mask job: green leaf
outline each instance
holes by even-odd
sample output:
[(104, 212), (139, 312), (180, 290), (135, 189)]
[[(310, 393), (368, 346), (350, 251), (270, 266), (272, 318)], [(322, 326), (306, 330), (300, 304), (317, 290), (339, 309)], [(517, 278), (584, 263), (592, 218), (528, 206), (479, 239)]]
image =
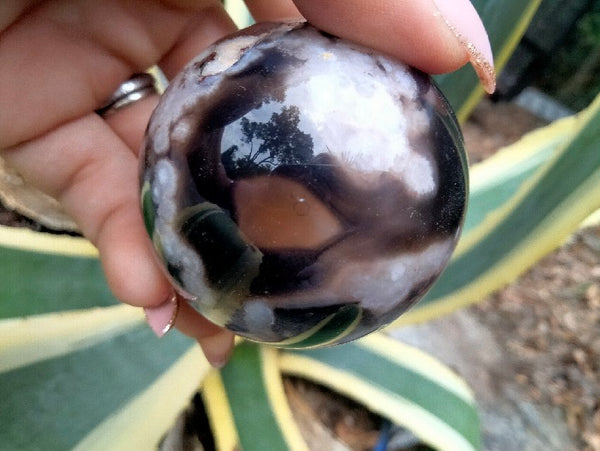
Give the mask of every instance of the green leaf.
[[(550, 126), (538, 129), (526, 135), (516, 143), (503, 149), (496, 154), (471, 168), (470, 173), (470, 186), (469, 209), (463, 230), (465, 236), (477, 227), (481, 228), (482, 224), (492, 218), (495, 212), (499, 209), (545, 164), (574, 136), (578, 129), (578, 122), (576, 117), (569, 117), (554, 123)], [(465, 247), (465, 239), (461, 243), (461, 249)], [(468, 239), (473, 240), (474, 233)]]
[(388, 419), (393, 423), (408, 428), (425, 443), (439, 450), (471, 450), (480, 448), (481, 440), (476, 406), (470, 391), (462, 379), (435, 359), (417, 350), (386, 337), (379, 332), (356, 342), (336, 347), (307, 351), (283, 351), (279, 361), (283, 372), (312, 380), (364, 405), (370, 410)]
[(58, 236), (33, 232), (29, 230), (0, 226), (0, 300), (0, 318), (7, 318), (93, 307), (115, 305), (116, 301), (107, 287), (95, 249), (85, 239), (66, 236)]
[(0, 373), (71, 353), (97, 344), (127, 332), (139, 326), (143, 321), (143, 315), (141, 310), (125, 305), (118, 305), (104, 308), (96, 308), (38, 315), (31, 315), (26, 317), (0, 320)]
[[(174, 334), (159, 341), (144, 324), (142, 310), (118, 304), (106, 286), (96, 251), (90, 243), (81, 238), (54, 235), (0, 226), (0, 354), (0, 396), (3, 400), (0, 412), (0, 442), (5, 449), (34, 449), (61, 450), (71, 448), (90, 434), (94, 443), (111, 443), (101, 449), (149, 449), (121, 445), (132, 441), (151, 440), (154, 447), (201, 381), (201, 374), (197, 374), (193, 390), (178, 391), (179, 397), (169, 393), (157, 404), (155, 397), (143, 404), (146, 390), (156, 391), (155, 380), (169, 369), (181, 354), (190, 347), (191, 340)], [(139, 409), (127, 419), (126, 433), (118, 433), (118, 419), (133, 411), (124, 407), (141, 403), (147, 407), (143, 412), (149, 419), (142, 417)], [(208, 364), (196, 355), (195, 367), (207, 369)], [(171, 380), (170, 387), (186, 385)], [(111, 434), (103, 435), (102, 430), (110, 430)], [(174, 378), (183, 378), (180, 370)], [(147, 429), (150, 424), (154, 425), (150, 434)]]
[[(514, 145), (508, 152), (513, 155), (524, 142), (529, 146), (536, 140), (531, 137), (541, 138), (537, 149), (524, 149), (524, 157), (513, 164), (505, 164), (510, 159), (501, 155), (487, 164), (484, 172), (494, 181), (474, 183), (472, 194), (474, 205), (469, 211), (467, 220), (468, 228), (449, 266), (431, 290), (418, 306), (395, 322), (394, 326), (423, 321), (480, 300), (488, 294), (510, 282), (562, 243), (567, 236), (575, 230), (582, 221), (600, 207), (600, 95), (591, 106), (571, 120), (554, 124)], [(564, 138), (557, 136), (556, 129), (565, 131)], [(498, 173), (494, 176), (493, 164), (497, 164)], [(518, 170), (521, 163), (524, 170)], [(497, 189), (502, 184), (503, 190)]]
[[(542, 0), (471, 0), (474, 6), (478, 12), (487, 30), (495, 58), (495, 66), (498, 74), (505, 65), (525, 31)], [(437, 82), (457, 113), (457, 117), (461, 122), (465, 120), (484, 94), (473, 69), (469, 67), (465, 67), (450, 74), (446, 74), (435, 77)]]
[[(243, 451), (282, 450), (286, 449), (303, 450), (307, 448), (292, 417), (283, 389), (280, 372), (277, 366), (277, 350), (247, 342), (237, 346), (229, 363), (220, 373), (220, 381), (206, 385), (204, 396), (208, 410), (211, 426), (215, 432), (216, 440), (219, 449), (232, 449), (224, 444), (229, 441), (234, 429)], [(210, 409), (215, 405), (220, 406), (220, 410)], [(223, 410), (229, 412), (223, 420)]]
[(209, 366), (198, 346), (193, 346), (177, 361), (172, 365), (157, 379), (143, 391), (113, 413), (100, 423), (77, 444), (75, 449), (83, 451), (124, 449), (122, 450), (154, 449), (174, 423), (178, 415), (200, 387), (200, 383), (209, 370)]
[[(165, 372), (190, 345), (190, 340), (174, 334), (164, 340), (158, 340), (148, 328), (138, 329), (66, 355), (0, 373), (0, 397), (2, 401), (0, 412), (0, 442), (4, 449), (29, 449), (62, 450), (73, 447), (96, 427), (117, 412)], [(160, 414), (163, 401), (156, 401), (144, 414), (149, 418)], [(104, 449), (117, 449), (116, 443)]]

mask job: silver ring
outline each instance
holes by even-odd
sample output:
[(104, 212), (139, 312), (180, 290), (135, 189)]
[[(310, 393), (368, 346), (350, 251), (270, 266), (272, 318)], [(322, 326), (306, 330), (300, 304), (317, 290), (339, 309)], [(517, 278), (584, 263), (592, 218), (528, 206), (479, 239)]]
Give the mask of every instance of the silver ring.
[(129, 79), (120, 85), (101, 107), (95, 110), (98, 115), (105, 117), (120, 109), (138, 101), (144, 98), (158, 93), (153, 76), (147, 73), (135, 74)]

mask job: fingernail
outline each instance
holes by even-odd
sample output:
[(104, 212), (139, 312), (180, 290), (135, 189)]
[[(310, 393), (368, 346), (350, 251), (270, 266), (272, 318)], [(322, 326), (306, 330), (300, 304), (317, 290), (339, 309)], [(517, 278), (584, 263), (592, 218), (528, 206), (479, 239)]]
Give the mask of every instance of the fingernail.
[(433, 0), (442, 18), (461, 44), (469, 54), (469, 59), (475, 70), (486, 92), (491, 93), (495, 90), (496, 80), (492, 51), (488, 36), (483, 24), (477, 12), (469, 0)]
[(151, 329), (159, 338), (163, 337), (173, 326), (178, 312), (178, 300), (175, 294), (173, 293), (168, 300), (155, 307), (148, 307), (144, 308), (146, 319)]
[(214, 367), (219, 369), (224, 367), (229, 359), (233, 349), (234, 339), (234, 334), (228, 331), (224, 330), (211, 336), (200, 339), (199, 343), (209, 363)]

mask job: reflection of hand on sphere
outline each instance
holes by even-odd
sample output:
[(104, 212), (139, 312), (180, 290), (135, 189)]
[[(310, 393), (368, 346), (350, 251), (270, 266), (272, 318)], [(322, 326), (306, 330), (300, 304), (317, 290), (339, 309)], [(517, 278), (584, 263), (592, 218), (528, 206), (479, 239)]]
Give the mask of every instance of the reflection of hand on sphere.
[(391, 321), (419, 299), (442, 271), (455, 245), (466, 205), (466, 168), (459, 129), (447, 103), (426, 75), (366, 49), (298, 23), (254, 26), (204, 51), (172, 82), (151, 119), (145, 143), (142, 175), (144, 215), (156, 248), (175, 286), (197, 310), (213, 321), (251, 339), (297, 348), (353, 340)]

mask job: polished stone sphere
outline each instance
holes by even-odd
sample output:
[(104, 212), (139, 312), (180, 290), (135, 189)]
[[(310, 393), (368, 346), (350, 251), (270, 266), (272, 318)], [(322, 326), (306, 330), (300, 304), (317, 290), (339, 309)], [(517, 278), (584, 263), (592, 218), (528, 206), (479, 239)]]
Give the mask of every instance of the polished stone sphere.
[(194, 308), (210, 320), (252, 340), (299, 348), (346, 342), (362, 336), (394, 320), (424, 294), (443, 270), (456, 244), (465, 213), (467, 190), (467, 171), (461, 133), (448, 103), (428, 76), (389, 57), (315, 29), (307, 23), (259, 24), (221, 40), (193, 60), (170, 84), (150, 120), (143, 147), (141, 178), (143, 215), (155, 249), (175, 288)]

